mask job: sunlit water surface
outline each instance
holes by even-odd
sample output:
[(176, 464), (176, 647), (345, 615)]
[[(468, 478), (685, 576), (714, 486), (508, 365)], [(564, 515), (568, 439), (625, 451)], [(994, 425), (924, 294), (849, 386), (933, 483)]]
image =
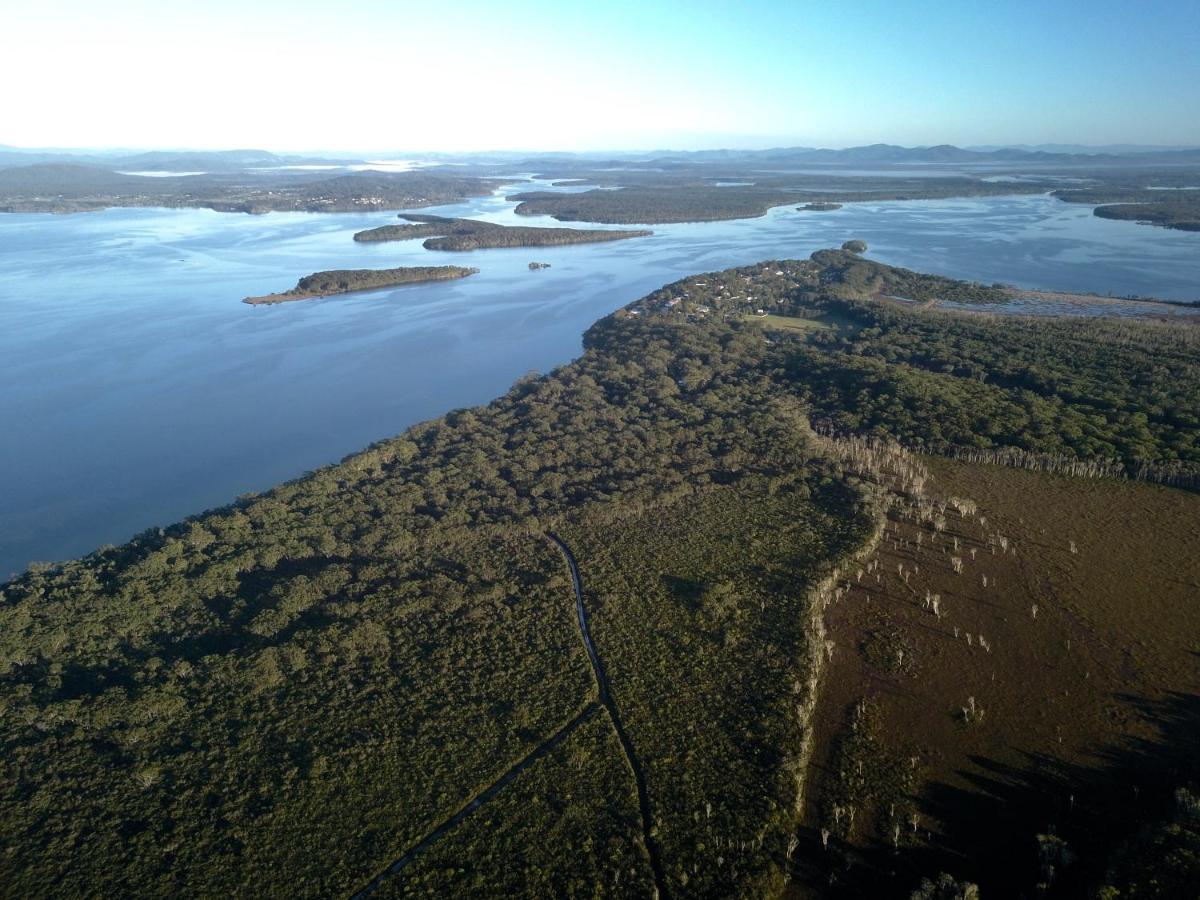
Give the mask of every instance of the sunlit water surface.
[[(457, 254), (424, 251), (419, 242), (355, 244), (352, 232), (395, 220), (391, 213), (234, 215), (200, 210), (133, 209), (64, 216), (0, 215), (0, 579), (31, 561), (78, 555), (298, 475), (449, 409), (487, 401), (528, 370), (547, 370), (579, 354), (581, 333), (597, 318), (663, 284), (686, 275), (774, 258), (801, 257), (851, 238), (866, 239), (873, 259), (957, 277), (1037, 288), (1192, 299), (1200, 297), (1200, 235), (1095, 218), (1088, 207), (1067, 205), (1047, 196), (856, 204), (825, 214), (779, 207), (760, 219), (656, 227), (653, 237), (614, 243), (539, 249), (486, 250)], [(481, 274), (463, 280), (271, 306), (247, 307), (241, 298), (284, 289), (312, 270), (449, 263), (477, 266)], [(549, 219), (517, 217), (501, 193), (425, 212), (524, 224), (558, 224)], [(553, 266), (533, 273), (527, 263), (537, 260)]]

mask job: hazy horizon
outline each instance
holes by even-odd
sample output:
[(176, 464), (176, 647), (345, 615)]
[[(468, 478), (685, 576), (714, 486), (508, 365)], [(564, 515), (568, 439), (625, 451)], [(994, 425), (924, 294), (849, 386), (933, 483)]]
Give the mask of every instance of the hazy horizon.
[(1106, 144), (1004, 142), (981, 145), (970, 145), (945, 141), (924, 144), (904, 145), (893, 141), (882, 140), (867, 144), (816, 144), (808, 145), (772, 143), (740, 146), (735, 143), (689, 147), (675, 146), (563, 149), (539, 147), (483, 148), (476, 150), (449, 150), (438, 148), (337, 149), (305, 147), (283, 149), (270, 146), (231, 145), (210, 147), (190, 145), (91, 145), (87, 144), (48, 146), (18, 145), (0, 141), (0, 151), (49, 154), (108, 155), (159, 153), (219, 153), (264, 152), (282, 156), (327, 157), (331, 159), (392, 161), (409, 157), (478, 157), (492, 155), (560, 155), (589, 156), (607, 154), (619, 156), (688, 153), (753, 152), (796, 150), (834, 151), (876, 146), (898, 146), (907, 149), (926, 149), (947, 145), (980, 153), (1003, 149), (1064, 153), (1108, 153), (1165, 152), (1200, 149), (1200, 142), (1168, 145), (1131, 143), (1127, 142)]
[(25, 147), (270, 148), (277, 152), (367, 152), (359, 148), (410, 148), (407, 152), (563, 151), (630, 152), (630, 148), (743, 149), (795, 146), (836, 148), (886, 142), (910, 146), (1024, 143), (1200, 145), (1200, 64), (1191, 42), (1200, 29), (1200, 7), (1192, 3), (1067, 2), (1048, 8), (1023, 1), (985, 10), (872, 0), (834, 9), (760, 0), (745, 5), (617, 2), (600, 9), (568, 9), (538, 0), (520, 0), (501, 9), (475, 0), (459, 2), (452, 25), (432, 7), (361, 0), (335, 11), (316, 3), (180, 4), (168, 17), (146, 0), (122, 0), (100, 7), (75, 0), (53, 0), (11, 12), (1, 70), (8, 84), (27, 85), (7, 96), (4, 143)]

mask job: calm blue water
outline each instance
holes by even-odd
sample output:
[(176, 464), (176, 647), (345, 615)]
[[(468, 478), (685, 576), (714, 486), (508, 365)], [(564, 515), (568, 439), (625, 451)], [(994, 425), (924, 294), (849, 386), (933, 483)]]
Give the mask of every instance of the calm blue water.
[[(595, 319), (667, 282), (689, 274), (780, 257), (800, 257), (851, 238), (865, 238), (875, 259), (953, 276), (1049, 289), (1143, 294), (1178, 299), (1200, 298), (1200, 235), (1100, 219), (1084, 208), (1039, 196), (853, 205), (826, 214), (780, 208), (757, 220), (656, 227), (651, 238), (588, 246), (434, 254), (415, 242), (359, 245), (350, 240), (353, 231), (394, 221), (393, 214), (243, 216), (205, 211), (121, 210), (66, 216), (0, 215), (0, 580), (31, 560), (72, 557), (293, 477), (452, 408), (487, 401), (531, 368), (544, 371), (578, 355), (581, 334)], [(478, 266), (482, 274), (460, 281), (267, 307), (245, 306), (242, 297), (289, 288), (299, 276), (319, 269), (452, 263)], [(502, 194), (425, 212), (534, 224), (557, 224), (547, 219), (516, 218)], [(533, 260), (551, 262), (551, 269), (529, 272)]]

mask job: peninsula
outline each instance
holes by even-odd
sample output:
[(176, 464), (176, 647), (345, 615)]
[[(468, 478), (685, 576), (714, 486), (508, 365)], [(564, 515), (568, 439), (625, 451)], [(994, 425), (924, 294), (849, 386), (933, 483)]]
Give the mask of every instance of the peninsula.
[(402, 285), (462, 278), (478, 273), (479, 269), (455, 266), (438, 266), (434, 267), (405, 267), (377, 270), (366, 269), (321, 271), (301, 278), (292, 290), (285, 292), (245, 298), (243, 302), (252, 305), (267, 305), (384, 288)]
[(359, 232), (354, 235), (354, 241), (373, 242), (407, 240), (425, 237), (424, 247), (431, 250), (462, 251), (489, 248), (512, 247), (537, 247), (612, 241), (652, 235), (650, 230), (607, 230), (518, 226), (509, 226), (463, 218), (450, 218), (431, 215), (401, 214), (400, 218), (412, 224), (384, 226)]
[[(1197, 610), (1194, 523), (1200, 520), (1200, 331), (1159, 321), (974, 315), (923, 302), (935, 298), (989, 309), (987, 288), (832, 250), (684, 277), (626, 305), (589, 328), (578, 359), (517, 384), (490, 404), (454, 411), (279, 487), (60, 565), (33, 567), (0, 590), (0, 792), (4, 882), (13, 896), (151, 895), (177, 882), (200, 896), (226, 896), (248, 883), (306, 898), (333, 896), (568, 896), (620, 881), (622, 897), (774, 897), (758, 885), (846, 885), (840, 896), (898, 897), (941, 871), (980, 885), (983, 897), (1033, 896), (1041, 853), (1072, 854), (1069, 898), (1153, 873), (1187, 888), (1197, 882), (1193, 854), (1167, 866), (1148, 846), (1194, 774)], [(325, 272), (300, 281), (296, 295), (375, 286), (392, 272)], [(997, 771), (1006, 777), (1003, 807), (992, 793)]]

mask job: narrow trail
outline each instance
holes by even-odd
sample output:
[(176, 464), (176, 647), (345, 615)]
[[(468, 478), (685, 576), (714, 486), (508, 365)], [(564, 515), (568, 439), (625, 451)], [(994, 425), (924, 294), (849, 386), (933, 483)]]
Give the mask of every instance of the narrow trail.
[(622, 722), (609, 688), (609, 682), (589, 632), (581, 579), (573, 553), (562, 539), (552, 532), (547, 532), (546, 537), (560, 552), (568, 565), (576, 598), (577, 615), (581, 636), (591, 664), (597, 685), (599, 699), (607, 711), (635, 781), (642, 824), (643, 844), (649, 858), (655, 885), (655, 896), (661, 900), (667, 900), (666, 879), (657, 845), (651, 834), (651, 810), (644, 774)]
[(371, 896), (385, 880), (398, 874), (431, 845), (473, 813), (479, 807), (491, 799), (525, 769), (548, 754), (597, 711), (599, 707), (590, 702), (582, 712), (560, 729), (546, 741), (532, 751), (501, 776), (491, 785), (473, 798), (457, 812), (430, 832), (402, 856), (390, 864), (365, 887), (351, 896), (354, 900)]

